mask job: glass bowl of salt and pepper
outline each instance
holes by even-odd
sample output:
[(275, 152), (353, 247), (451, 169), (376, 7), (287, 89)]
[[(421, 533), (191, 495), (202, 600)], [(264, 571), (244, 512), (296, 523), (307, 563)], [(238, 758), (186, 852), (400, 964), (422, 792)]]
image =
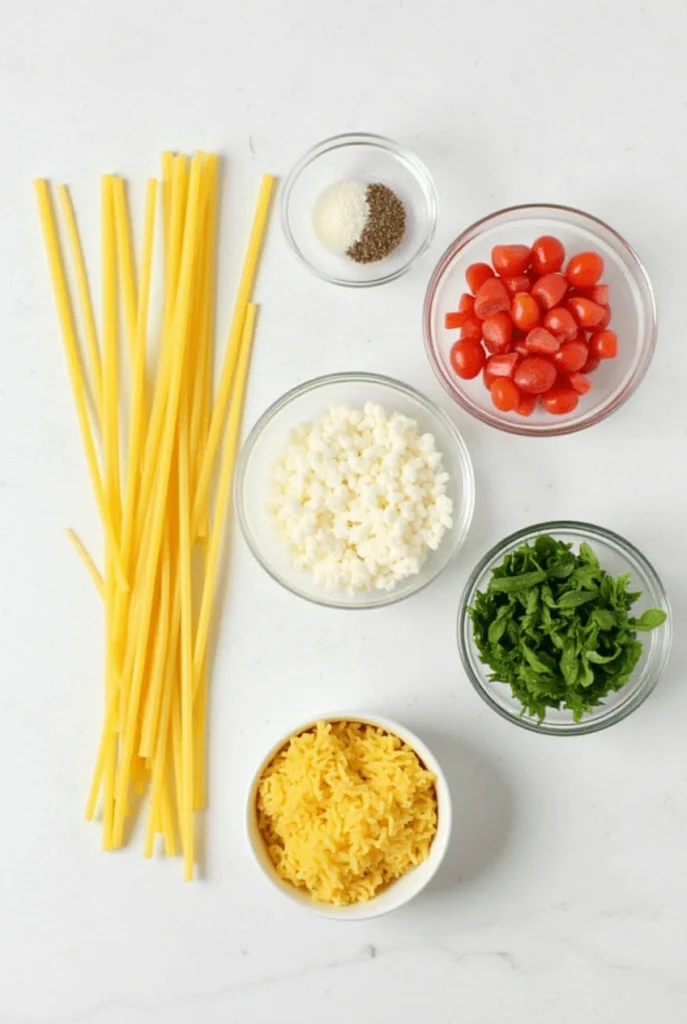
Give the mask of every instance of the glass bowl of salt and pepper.
[(357, 133), (336, 136), (323, 141), (304, 154), (289, 174), (282, 193), (282, 221), (284, 232), (296, 256), (316, 275), (332, 283), (352, 287), (366, 287), (389, 282), (403, 275), (427, 249), (434, 235), (437, 213), (436, 191), (431, 176), (422, 162), (414, 155), (390, 140), (376, 135)]

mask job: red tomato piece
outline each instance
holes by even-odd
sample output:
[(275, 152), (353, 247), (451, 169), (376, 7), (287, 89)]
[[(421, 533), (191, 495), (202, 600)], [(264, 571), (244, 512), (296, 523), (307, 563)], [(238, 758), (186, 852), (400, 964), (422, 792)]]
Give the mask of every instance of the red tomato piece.
[(495, 313), (509, 310), (511, 305), (509, 295), (502, 280), (494, 277), (487, 280), (481, 285), (475, 297), (474, 314), (482, 320)]
[(515, 294), (511, 303), (510, 311), (513, 322), (520, 329), (526, 332), (537, 326), (540, 320), (540, 309), (535, 299), (527, 292)]
[(556, 237), (544, 235), (536, 239), (532, 247), (532, 268), (540, 275), (546, 275), (559, 271), (564, 263), (565, 251), (562, 243)]
[(562, 274), (557, 273), (543, 274), (532, 287), (532, 294), (544, 309), (549, 310), (559, 305), (567, 292), (568, 286), (566, 279)]
[(591, 289), (591, 299), (598, 304), (604, 306), (609, 304), (610, 291), (609, 286), (605, 284), (598, 284)]
[(554, 356), (554, 362), (559, 369), (569, 373), (580, 370), (586, 363), (589, 353), (588, 347), (584, 341), (578, 340), (572, 340), (563, 344)]
[(474, 308), (474, 296), (468, 293), (463, 293), (460, 298), (458, 306), (458, 311), (466, 313), (472, 313)]
[(544, 355), (550, 355), (558, 352), (561, 345), (561, 341), (547, 329), (540, 327), (534, 327), (527, 335), (525, 344), (529, 352)]
[(512, 377), (519, 358), (515, 352), (492, 355), (486, 360), (486, 369), (493, 378), (502, 377)]
[(503, 278), (503, 282), (510, 295), (513, 296), (519, 293), (529, 292), (532, 286), (532, 282), (527, 274), (522, 274)]
[(605, 329), (610, 324), (611, 320), (612, 313), (610, 305), (602, 305), (602, 309), (604, 310), (604, 315), (599, 323), (598, 327), (601, 329)]
[(534, 412), (537, 404), (537, 395), (521, 393), (519, 404), (514, 411), (520, 415), (528, 417)]
[(490, 391), (492, 383), (497, 379), (496, 375), (492, 374), (489, 369), (488, 360), (482, 372), (482, 376), (485, 387)]
[(468, 266), (465, 272), (465, 277), (469, 290), (475, 295), (485, 281), (496, 276), (491, 266), (485, 263), (476, 263)]
[(563, 415), (572, 412), (577, 406), (579, 399), (579, 393), (572, 387), (560, 384), (555, 384), (541, 396), (541, 401), (544, 408), (550, 413), (557, 415)]
[(514, 411), (518, 406), (520, 399), (519, 391), (511, 379), (506, 377), (500, 377), (495, 380), (490, 388), (493, 403), (495, 407), (501, 411), (506, 412)]
[(580, 297), (574, 297), (567, 300), (566, 306), (580, 326), (587, 329), (597, 326), (604, 317), (604, 308), (591, 300)]
[(459, 311), (455, 311), (446, 313), (445, 320), (445, 327), (450, 330), (462, 327), (465, 323), (468, 317), (467, 313)]
[(611, 359), (617, 357), (618, 345), (617, 335), (614, 331), (608, 330), (602, 330), (594, 333), (590, 339), (589, 348), (590, 352), (599, 359)]
[(482, 336), (482, 322), (473, 315), (475, 314), (467, 314), (463, 324), (460, 330), (460, 339), (469, 338), (480, 340)]
[(566, 277), (571, 286), (586, 288), (596, 285), (603, 273), (604, 267), (604, 260), (598, 253), (589, 251), (576, 254), (570, 259), (566, 271)]
[(544, 326), (562, 341), (566, 341), (574, 339), (577, 335), (578, 331), (578, 327), (570, 311), (562, 307), (554, 307), (548, 311), (544, 319)]
[(546, 357), (530, 355), (519, 363), (515, 370), (514, 379), (517, 386), (520, 390), (530, 394), (540, 394), (549, 390), (555, 382), (557, 374), (554, 364)]
[(485, 346), (491, 354), (507, 351), (511, 342), (514, 328), (511, 318), (507, 312), (501, 311), (486, 318), (482, 323), (482, 332)]
[(496, 272), (505, 277), (520, 275), (529, 268), (531, 257), (531, 250), (528, 246), (516, 244), (512, 245), (497, 245), (493, 247), (491, 255), (492, 263)]
[(580, 373), (587, 375), (591, 374), (599, 367), (601, 360), (595, 355), (589, 352), (586, 363), (581, 368)]
[(592, 387), (592, 383), (585, 374), (578, 372), (569, 373), (569, 382), (571, 386), (578, 394), (583, 395), (587, 393)]
[(472, 339), (464, 339), (455, 343), (451, 349), (450, 356), (451, 365), (457, 375), (463, 379), (472, 379), (478, 375), (485, 365), (486, 355), (479, 341)]

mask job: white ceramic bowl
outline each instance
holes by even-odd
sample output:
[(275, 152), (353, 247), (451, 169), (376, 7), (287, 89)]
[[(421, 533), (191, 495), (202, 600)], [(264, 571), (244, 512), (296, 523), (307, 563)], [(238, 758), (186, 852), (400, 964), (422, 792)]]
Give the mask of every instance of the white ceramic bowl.
[[(243, 534), (255, 558), (276, 581), (296, 595), (325, 606), (348, 609), (366, 609), (390, 604), (410, 596), (429, 584), (449, 563), (465, 540), (473, 514), (475, 492), (473, 471), (468, 451), (460, 434), (446, 414), (421, 394), (402, 382), (378, 375), (361, 373), (341, 373), (308, 381), (283, 396), (266, 411), (253, 428), (242, 450), (236, 474), (236, 504)], [(333, 405), (344, 403), (361, 407), (367, 402), (379, 403), (388, 412), (400, 412), (416, 420), (422, 433), (431, 432), (443, 457), (443, 467), (450, 476), (447, 493), (454, 505), (453, 527), (446, 532), (438, 549), (429, 553), (419, 572), (399, 582), (392, 591), (374, 590), (349, 594), (344, 591), (329, 591), (315, 582), (312, 574), (291, 565), (284, 546), (278, 540), (269, 517), (269, 502), (273, 484), (272, 470), (293, 427), (320, 417)]]
[[(245, 813), (246, 832), (251, 850), (262, 873), (282, 894), (303, 907), (321, 916), (337, 920), (363, 920), (383, 915), (407, 903), (427, 885), (438, 869), (445, 855), (450, 838), (452, 819), (450, 794), (445, 776), (436, 758), (424, 743), (405, 727), (383, 717), (354, 712), (342, 712), (318, 717), (289, 731), (272, 747), (259, 766), (250, 784)], [(257, 788), (262, 773), (276, 755), (292, 738), (315, 727), (319, 721), (329, 722), (344, 721), (368, 724), (396, 735), (416, 752), (423, 764), (434, 773), (436, 780), (437, 808), (437, 829), (428, 857), (423, 863), (412, 869), (370, 901), (339, 907), (316, 901), (304, 891), (298, 889), (279, 877), (272, 863), (258, 827), (256, 811)]]

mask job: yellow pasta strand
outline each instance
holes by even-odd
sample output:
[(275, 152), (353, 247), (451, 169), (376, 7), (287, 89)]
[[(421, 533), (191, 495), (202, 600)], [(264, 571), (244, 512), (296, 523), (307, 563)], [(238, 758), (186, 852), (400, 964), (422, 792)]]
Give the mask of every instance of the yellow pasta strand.
[(198, 479), (192, 520), (194, 532), (197, 531), (210, 483), (216, 454), (226, 416), (226, 411), (230, 396), (236, 356), (243, 330), (247, 304), (251, 295), (276, 180), (270, 175), (263, 175), (244, 266), (239, 286), (227, 348), (227, 353), (221, 375), (210, 424), (208, 438)]
[(136, 278), (130, 220), (125, 183), (122, 178), (116, 177), (113, 180), (115, 221), (117, 240), (117, 250), (124, 303), (125, 324), (129, 347), (129, 358), (132, 365), (135, 359), (137, 336), (137, 318)]
[(193, 626), (191, 567), (190, 481), (189, 458), (189, 444), (188, 387), (182, 401), (178, 443), (179, 449), (179, 548), (181, 595), (181, 714), (182, 774), (181, 811), (185, 880), (192, 880), (194, 867), (193, 814)]
[(87, 463), (96, 502), (103, 526), (111, 545), (119, 585), (127, 588), (128, 584), (106, 500), (88, 415), (84, 383), (76, 331), (73, 318), (68, 287), (61, 256), (56, 226), (47, 181), (40, 179), (34, 183), (44, 237), (45, 245), (62, 334), (75, 405)]
[(168, 767), (168, 749), (171, 745), (171, 712), (177, 668), (178, 638), (173, 636), (170, 655), (166, 668), (166, 675), (160, 712), (160, 718), (155, 750), (152, 791), (144, 856), (152, 856), (156, 823), (161, 813), (161, 804), (163, 800), (163, 790), (167, 789)]
[(135, 514), (137, 505), (140, 473), (140, 462), (144, 446), (145, 408), (145, 376), (150, 290), (151, 286), (157, 189), (157, 181), (152, 179), (148, 181), (146, 202), (143, 249), (142, 253), (140, 298), (137, 313), (135, 351), (133, 365), (127, 467), (126, 491), (122, 533), (122, 552), (128, 572), (133, 572), (134, 567), (131, 558)]
[(64, 532), (73, 545), (78, 555), (90, 576), (95, 584), (99, 594), (103, 597), (105, 592), (103, 579), (86, 548), (73, 530), (68, 528)]
[(68, 189), (65, 185), (59, 185), (57, 191), (66, 227), (74, 265), (84, 327), (87, 351), (91, 365), (92, 383), (95, 404), (99, 425), (102, 425), (103, 389), (101, 364), (97, 332), (89, 282), (75, 212)]
[(208, 547), (207, 562), (194, 648), (194, 696), (197, 691), (203, 664), (206, 654), (217, 570), (227, 510), (233, 482), (235, 458), (240, 431), (244, 399), (254, 332), (257, 307), (251, 303), (247, 310), (242, 341), (237, 366), (218, 486), (216, 509)]
[(171, 591), (169, 554), (167, 551), (162, 565), (161, 586), (161, 597), (156, 634), (153, 649), (150, 682), (143, 720), (139, 750), (140, 756), (151, 757), (154, 752), (155, 728), (159, 719), (159, 710), (168, 655), (168, 647), (170, 632), (170, 615)]

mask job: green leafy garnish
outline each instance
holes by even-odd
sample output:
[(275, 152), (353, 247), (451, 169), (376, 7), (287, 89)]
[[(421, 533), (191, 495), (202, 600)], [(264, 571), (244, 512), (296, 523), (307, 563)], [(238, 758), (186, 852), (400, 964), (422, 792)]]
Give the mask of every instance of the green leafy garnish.
[(490, 680), (507, 683), (526, 713), (543, 721), (547, 708), (570, 710), (577, 723), (609, 693), (620, 689), (627, 683), (642, 654), (643, 646), (636, 634), (662, 626), (667, 614), (661, 609), (648, 609), (638, 618), (631, 617), (630, 610), (642, 593), (629, 591), (630, 573), (613, 578), (604, 570), (590, 545), (582, 542), (576, 555), (571, 545), (544, 534), (507, 555), (494, 570), (486, 591), (478, 591), (473, 607), (468, 608), (481, 661), (491, 669)]

